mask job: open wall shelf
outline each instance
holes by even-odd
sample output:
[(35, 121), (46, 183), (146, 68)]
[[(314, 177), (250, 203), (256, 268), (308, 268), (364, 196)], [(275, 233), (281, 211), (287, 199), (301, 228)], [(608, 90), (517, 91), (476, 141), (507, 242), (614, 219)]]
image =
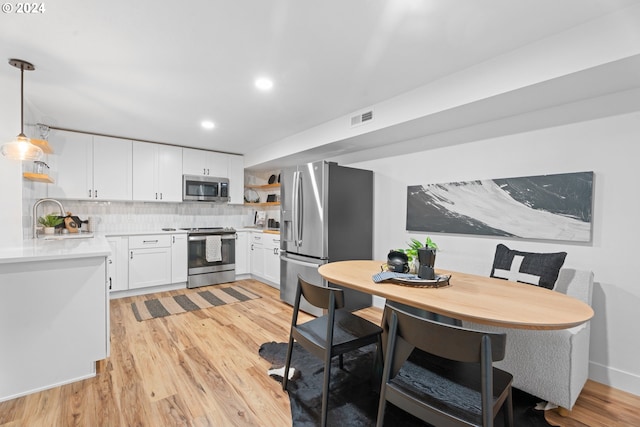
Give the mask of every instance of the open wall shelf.
[(54, 180), (49, 176), (45, 174), (38, 174), (34, 173), (24, 172), (23, 175), (24, 178), (30, 180), (39, 182), (50, 183), (54, 183)]
[(245, 189), (246, 188), (261, 190), (277, 189), (280, 188), (281, 184), (279, 183), (274, 183), (274, 184), (254, 185), (245, 185)]

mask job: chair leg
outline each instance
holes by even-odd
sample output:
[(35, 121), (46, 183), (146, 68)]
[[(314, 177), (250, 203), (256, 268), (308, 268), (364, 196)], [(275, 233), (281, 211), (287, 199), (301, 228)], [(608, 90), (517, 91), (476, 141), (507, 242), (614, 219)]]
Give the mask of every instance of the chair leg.
[(379, 403), (378, 412), (377, 416), (376, 427), (383, 427), (386, 407), (386, 399), (385, 397), (381, 395)]
[(513, 407), (512, 390), (510, 387), (506, 401), (503, 404), (503, 406), (507, 405), (504, 409), (504, 420), (505, 426), (509, 427), (513, 427), (514, 426), (513, 415)]
[(377, 342), (376, 354), (373, 361), (372, 372), (372, 386), (374, 390), (379, 390), (381, 385), (382, 374), (384, 362), (384, 357), (382, 351), (382, 338), (379, 334)]
[(328, 407), (329, 394), (329, 390), (331, 363), (331, 358), (328, 353), (325, 357), (324, 378), (323, 385), (322, 406), (321, 427), (326, 427), (327, 423)]
[(287, 352), (286, 359), (283, 376), (282, 386), (283, 390), (286, 390), (288, 382), (288, 378), (291, 359), (293, 347), (294, 340), (293, 336), (290, 336)]

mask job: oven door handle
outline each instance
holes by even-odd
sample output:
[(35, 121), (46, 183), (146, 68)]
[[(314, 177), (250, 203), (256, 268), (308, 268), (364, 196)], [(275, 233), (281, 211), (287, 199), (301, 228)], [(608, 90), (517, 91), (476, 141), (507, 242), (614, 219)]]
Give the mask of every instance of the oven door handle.
[[(206, 240), (206, 237), (208, 236), (189, 236), (188, 239), (190, 241), (202, 241)], [(230, 234), (226, 235), (222, 235), (221, 238), (223, 240), (231, 240), (231, 239), (235, 240), (235, 234)]]

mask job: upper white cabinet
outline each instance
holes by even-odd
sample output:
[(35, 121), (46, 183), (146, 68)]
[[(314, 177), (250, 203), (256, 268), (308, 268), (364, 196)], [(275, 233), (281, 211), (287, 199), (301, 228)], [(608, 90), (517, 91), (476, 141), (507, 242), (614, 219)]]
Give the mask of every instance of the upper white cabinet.
[(154, 201), (177, 202), (182, 201), (182, 148), (159, 144), (140, 142), (133, 142), (133, 200), (146, 201)]
[(81, 200), (147, 201), (182, 202), (182, 174), (229, 178), (229, 204), (244, 204), (244, 156), (145, 142), (141, 142), (75, 132), (57, 131), (49, 140), (53, 153), (48, 156), (50, 175), (55, 183), (48, 185), (48, 196), (52, 198)]
[(49, 164), (55, 184), (48, 186), (48, 196), (56, 198), (86, 200), (132, 200), (132, 141), (114, 138), (61, 131), (51, 138), (50, 143), (55, 154), (49, 155)]
[(93, 199), (118, 200), (132, 200), (132, 141), (123, 139), (98, 136), (94, 136), (93, 139), (94, 160)]
[(227, 154), (203, 150), (183, 148), (183, 173), (190, 175), (221, 177), (229, 178), (229, 155)]
[(93, 189), (93, 137), (87, 134), (66, 132), (53, 132), (49, 142), (54, 153), (48, 156), (48, 163), (50, 167), (50, 175), (55, 183), (47, 186), (49, 196), (54, 198), (87, 199), (91, 198), (88, 191)]
[(229, 163), (229, 190), (229, 204), (244, 204), (244, 157), (239, 155), (228, 155)]

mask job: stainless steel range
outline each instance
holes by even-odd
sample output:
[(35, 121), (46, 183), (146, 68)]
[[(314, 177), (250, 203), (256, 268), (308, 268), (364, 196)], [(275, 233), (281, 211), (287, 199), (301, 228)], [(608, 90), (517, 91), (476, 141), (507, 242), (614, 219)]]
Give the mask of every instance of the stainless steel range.
[(235, 281), (235, 252), (236, 230), (232, 228), (215, 227), (213, 228), (181, 228), (188, 231), (188, 276), (187, 287), (191, 288)]

